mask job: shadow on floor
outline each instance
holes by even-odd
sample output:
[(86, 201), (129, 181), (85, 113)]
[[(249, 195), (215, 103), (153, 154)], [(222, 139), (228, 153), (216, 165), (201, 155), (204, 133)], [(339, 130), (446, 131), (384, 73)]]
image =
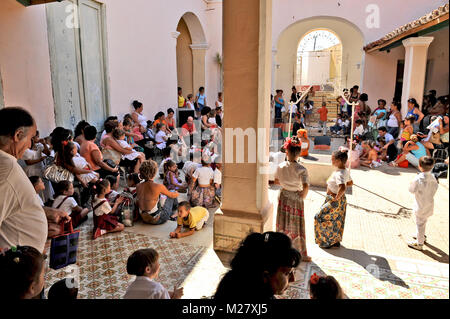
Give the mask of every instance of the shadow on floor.
[(364, 251), (347, 248), (341, 245), (340, 249), (331, 249), (327, 250), (327, 252), (337, 257), (344, 258), (352, 261), (358, 264), (364, 268), (370, 274), (376, 278), (381, 281), (387, 281), (394, 285), (395, 285), (409, 289), (409, 286), (399, 277), (392, 273), (390, 266), (388, 262), (385, 258), (375, 255), (369, 255)]
[(428, 243), (425, 243), (424, 246), (430, 249), (425, 250), (425, 248), (422, 252), (422, 253), (431, 258), (439, 262), (449, 264), (449, 255), (437, 247), (434, 246)]

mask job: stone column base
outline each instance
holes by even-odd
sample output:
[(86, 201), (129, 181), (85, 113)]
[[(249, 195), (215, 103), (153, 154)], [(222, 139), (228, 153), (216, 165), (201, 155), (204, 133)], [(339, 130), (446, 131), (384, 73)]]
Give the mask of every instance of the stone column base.
[(213, 247), (215, 251), (231, 252), (232, 253), (236, 251), (243, 239), (245, 239), (250, 233), (257, 232), (262, 233), (268, 231), (273, 231), (275, 228), (272, 221), (273, 217), (273, 205), (269, 202), (263, 210), (259, 214), (237, 211), (232, 211), (226, 210), (221, 213), (216, 213), (214, 220), (214, 245)]

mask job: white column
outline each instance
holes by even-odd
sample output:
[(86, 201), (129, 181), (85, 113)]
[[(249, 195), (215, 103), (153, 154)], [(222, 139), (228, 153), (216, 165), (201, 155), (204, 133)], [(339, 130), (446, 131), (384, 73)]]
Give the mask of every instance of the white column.
[(178, 82), (177, 60), (177, 54), (176, 50), (177, 44), (177, 40), (181, 33), (177, 31), (174, 31), (170, 33), (171, 36), (174, 40), (174, 47), (175, 57), (174, 64), (175, 84), (173, 87), (174, 102), (175, 100), (176, 102), (176, 103), (172, 105), (175, 106), (178, 108), (178, 96), (177, 92)]
[(276, 82), (277, 62), (276, 58), (277, 54), (277, 49), (273, 48), (272, 49), (272, 70), (271, 89), (271, 94), (274, 94), (275, 89), (276, 90), (275, 86)]
[(402, 117), (405, 117), (407, 113), (407, 100), (410, 98), (415, 98), (420, 106), (422, 105), (425, 83), (427, 59), (428, 48), (434, 37), (413, 37), (402, 41), (405, 48), (405, 59), (403, 80), (402, 99), (401, 98), (402, 106)]

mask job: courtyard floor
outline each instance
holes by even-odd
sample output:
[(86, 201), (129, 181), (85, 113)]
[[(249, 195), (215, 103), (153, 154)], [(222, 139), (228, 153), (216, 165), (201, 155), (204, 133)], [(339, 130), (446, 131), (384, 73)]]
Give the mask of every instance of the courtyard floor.
[[(339, 249), (321, 250), (314, 242), (313, 221), (324, 199), (326, 189), (311, 188), (305, 203), (306, 235), (309, 255), (313, 258), (311, 263), (301, 263), (296, 274), (296, 280), (282, 298), (309, 299), (307, 284), (311, 273), (334, 275), (349, 298), (379, 299), (394, 298), (449, 298), (449, 197), (448, 180), (441, 180), (435, 199), (435, 212), (427, 224), (427, 243), (423, 252), (408, 248), (406, 243), (415, 232), (415, 220), (411, 210), (412, 198), (407, 189), (410, 182), (416, 173), (416, 169), (400, 169), (383, 166), (373, 170), (365, 169), (351, 170), (355, 185), (347, 192), (348, 206), (343, 241)], [(93, 241), (91, 237), (92, 219), (82, 229), (77, 263), (80, 283), (80, 298), (121, 298), (133, 277), (126, 275), (126, 260), (133, 251), (140, 248), (151, 247), (157, 249), (161, 256), (161, 270), (159, 279), (170, 291), (175, 286), (183, 286), (185, 299), (211, 297), (222, 275), (226, 272), (229, 258), (217, 255), (212, 248), (214, 213), (204, 229), (189, 237), (178, 239), (170, 239), (168, 234), (176, 228), (176, 223), (171, 221), (159, 226), (145, 225), (139, 222), (119, 234), (110, 234)], [(58, 271), (50, 270), (47, 275), (47, 288), (59, 278), (65, 278), (67, 269)], [(279, 187), (271, 186), (269, 192), (270, 200), (275, 204), (273, 217), (275, 221)], [(180, 201), (186, 197), (182, 193)]]

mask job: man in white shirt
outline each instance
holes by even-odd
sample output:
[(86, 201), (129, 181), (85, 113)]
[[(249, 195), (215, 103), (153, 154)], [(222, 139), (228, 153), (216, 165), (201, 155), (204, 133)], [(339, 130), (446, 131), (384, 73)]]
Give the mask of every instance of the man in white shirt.
[(380, 127), (378, 130), (379, 137), (383, 137), (385, 139), (386, 143), (384, 147), (382, 148), (387, 150), (388, 162), (392, 162), (392, 161), (396, 160), (398, 154), (398, 150), (396, 146), (395, 145), (395, 140), (393, 136), (389, 133), (387, 133), (387, 128), (385, 127)]
[(31, 138), (36, 134), (36, 125), (31, 115), (22, 108), (11, 107), (0, 110), (0, 247), (23, 246), (31, 246), (43, 253), (48, 233), (48, 224), (47, 219), (58, 222), (62, 219), (71, 220), (66, 214), (59, 215), (57, 211), (50, 209), (45, 211), (38, 199), (34, 187), (17, 161), (31, 145)]

